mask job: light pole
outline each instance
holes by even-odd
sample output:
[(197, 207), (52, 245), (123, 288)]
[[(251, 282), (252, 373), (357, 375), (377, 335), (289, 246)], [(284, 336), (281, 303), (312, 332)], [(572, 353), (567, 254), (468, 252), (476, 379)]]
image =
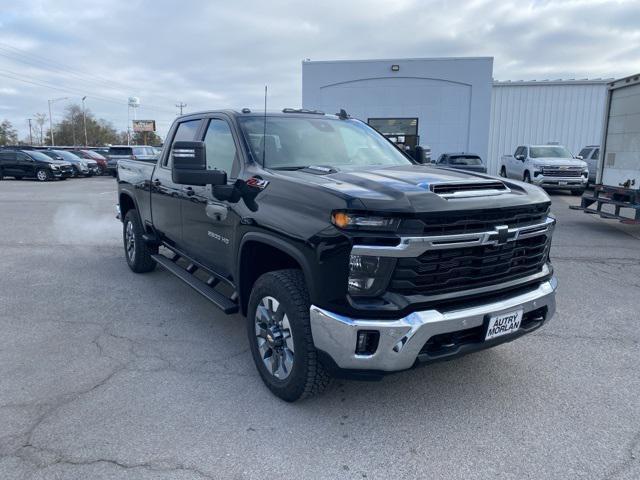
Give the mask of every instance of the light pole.
[(65, 100), (69, 99), (69, 97), (59, 97), (61, 98), (50, 99), (48, 100), (49, 114), (50, 131), (51, 139), (51, 146), (55, 146), (54, 136), (54, 132), (52, 122), (52, 110), (51, 105), (56, 102), (58, 101)]
[(85, 102), (86, 96), (83, 96), (82, 99), (83, 119), (84, 128), (85, 146), (86, 148), (88, 145), (87, 134), (86, 123), (86, 119)]

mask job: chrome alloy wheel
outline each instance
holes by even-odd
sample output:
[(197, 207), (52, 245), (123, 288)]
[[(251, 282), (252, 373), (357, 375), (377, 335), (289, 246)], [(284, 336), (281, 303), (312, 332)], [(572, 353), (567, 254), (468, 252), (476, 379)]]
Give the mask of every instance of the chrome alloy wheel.
[(260, 356), (268, 372), (275, 377), (281, 380), (285, 379), (290, 375), (294, 360), (294, 346), (292, 333), (288, 318), (284, 309), (274, 297), (266, 296), (258, 304), (255, 316), (255, 334)]
[(125, 234), (125, 242), (126, 254), (131, 264), (135, 261), (135, 236), (133, 223), (130, 221), (126, 223)]
[(46, 171), (44, 170), (38, 170), (37, 174), (36, 175), (38, 180), (43, 182), (47, 180), (48, 179), (48, 175)]

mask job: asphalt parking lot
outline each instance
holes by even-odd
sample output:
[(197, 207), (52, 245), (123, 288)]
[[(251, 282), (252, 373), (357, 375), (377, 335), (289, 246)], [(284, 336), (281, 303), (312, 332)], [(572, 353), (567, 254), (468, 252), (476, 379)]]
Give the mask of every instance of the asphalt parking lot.
[(160, 269), (145, 275), (132, 274), (123, 259), (119, 222), (114, 218), (115, 180), (104, 177), (45, 183), (7, 180), (0, 185), (0, 479), (155, 479), (282, 478), (379, 479), (393, 478), (520, 479), (640, 479), (640, 229), (567, 209), (579, 199), (563, 194), (553, 194), (553, 209), (559, 220), (552, 257), (560, 281), (557, 316), (546, 327), (517, 341), (464, 358), (390, 376), (378, 383), (337, 381), (324, 395), (296, 404), (287, 404), (268, 393), (251, 362), (242, 318), (222, 315), (190, 288)]

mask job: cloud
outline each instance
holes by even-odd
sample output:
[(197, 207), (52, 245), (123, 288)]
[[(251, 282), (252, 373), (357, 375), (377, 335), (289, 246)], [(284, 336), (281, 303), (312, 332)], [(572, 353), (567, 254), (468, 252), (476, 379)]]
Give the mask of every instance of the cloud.
[[(301, 60), (458, 56), (494, 56), (494, 78), (505, 80), (558, 78), (619, 77), (640, 71), (640, 1), (518, 1), (368, 0), (311, 2), (274, 0), (172, 2), (163, 0), (150, 3), (137, 0), (90, 1), (82, 0), (36, 0), (5, 5), (0, 20), (0, 81), (3, 89), (15, 90), (18, 94), (0, 92), (1, 103), (15, 108), (2, 114), (21, 129), (25, 118), (46, 110), (49, 97), (72, 96), (74, 101), (87, 94), (87, 105), (99, 116), (111, 121), (120, 129), (127, 128), (126, 98), (134, 94), (142, 99), (137, 118), (155, 118), (163, 135), (176, 113), (178, 100), (187, 103), (186, 112), (212, 108), (261, 108), (264, 84), (268, 84), (271, 108), (301, 105)], [(64, 102), (55, 104), (54, 116), (61, 114)], [(19, 82), (16, 77), (33, 83)]]

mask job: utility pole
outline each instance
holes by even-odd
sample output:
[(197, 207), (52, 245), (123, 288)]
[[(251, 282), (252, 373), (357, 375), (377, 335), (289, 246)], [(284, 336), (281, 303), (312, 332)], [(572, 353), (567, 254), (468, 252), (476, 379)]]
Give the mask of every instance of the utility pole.
[(180, 109), (180, 115), (183, 115), (183, 108), (187, 106), (187, 104), (182, 102), (180, 102), (175, 105), (175, 106)]
[(82, 99), (83, 119), (84, 129), (85, 147), (89, 146), (88, 145), (87, 135), (86, 122), (86, 117), (85, 102), (86, 96), (83, 96)]
[(29, 127), (30, 145), (33, 145), (32, 132), (32, 119), (30, 118), (28, 119)]
[(50, 135), (51, 135), (51, 146), (55, 146), (54, 135), (54, 131), (52, 123), (52, 110), (51, 105), (57, 101), (66, 100), (70, 97), (61, 97), (59, 98), (53, 99), (49, 99), (48, 101), (49, 113)]

